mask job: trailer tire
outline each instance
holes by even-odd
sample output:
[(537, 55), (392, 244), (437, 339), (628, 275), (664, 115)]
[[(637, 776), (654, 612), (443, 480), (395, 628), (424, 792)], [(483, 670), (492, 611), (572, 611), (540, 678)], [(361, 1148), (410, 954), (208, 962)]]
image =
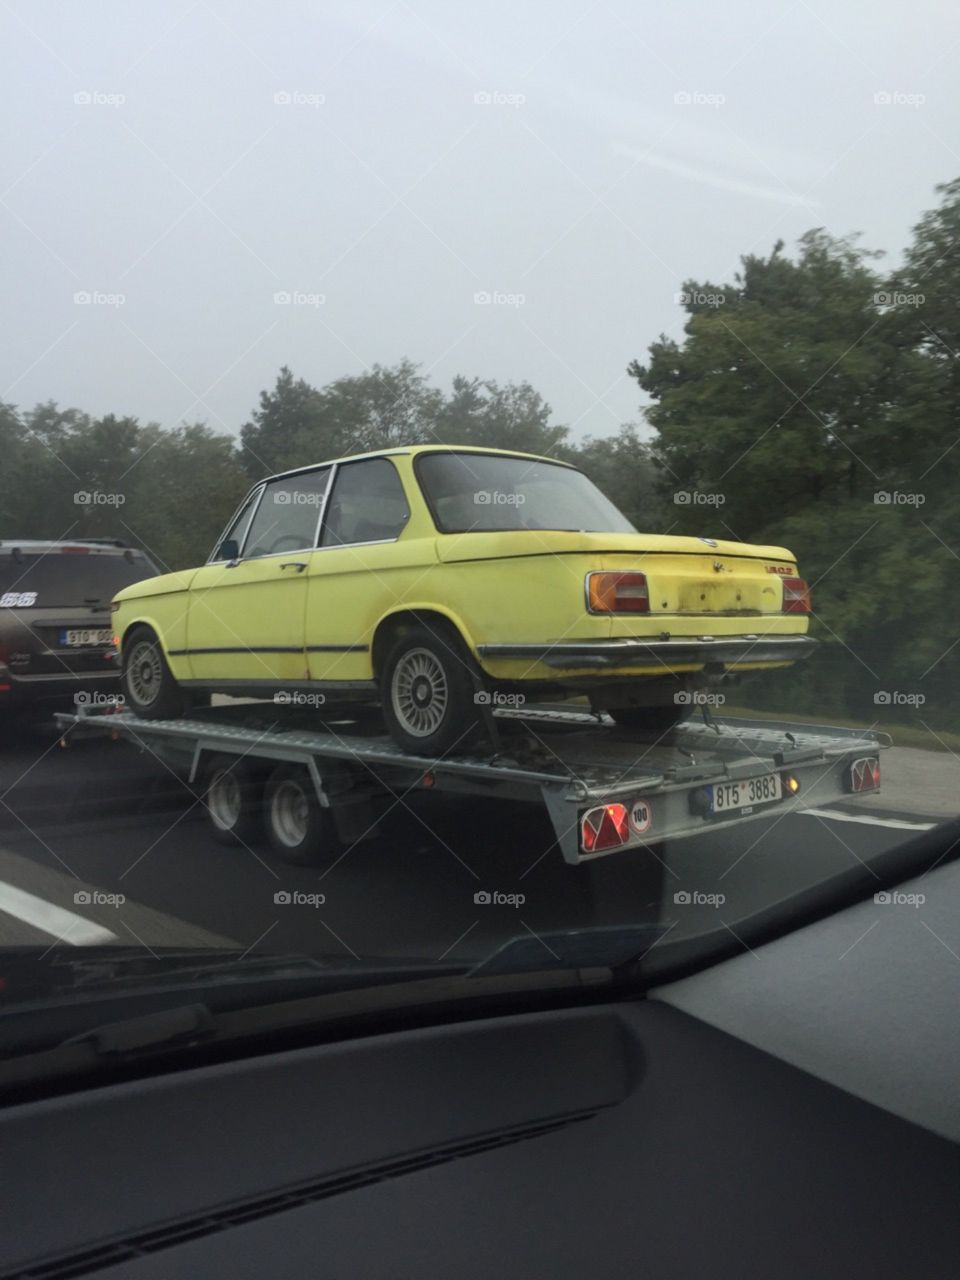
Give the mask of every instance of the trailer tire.
[(334, 861), (341, 849), (329, 809), (321, 807), (311, 775), (304, 766), (281, 763), (269, 774), (264, 791), (263, 818), (270, 846), (279, 857), (290, 864), (301, 866), (321, 866)]
[(214, 836), (220, 843), (249, 846), (262, 842), (264, 833), (262, 808), (264, 787), (263, 771), (250, 761), (234, 756), (217, 756), (212, 762), (206, 774), (204, 798), (208, 819)]

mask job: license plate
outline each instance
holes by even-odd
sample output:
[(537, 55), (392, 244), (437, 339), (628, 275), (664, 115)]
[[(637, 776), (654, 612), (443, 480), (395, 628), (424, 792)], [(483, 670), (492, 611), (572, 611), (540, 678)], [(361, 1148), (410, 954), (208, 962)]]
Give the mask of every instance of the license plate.
[(112, 642), (112, 631), (108, 628), (89, 628), (83, 629), (76, 628), (60, 631), (60, 641), (62, 645), (69, 647), (100, 646), (109, 646)]
[(780, 800), (782, 796), (782, 785), (779, 773), (770, 773), (764, 775), (736, 781), (717, 783), (709, 787), (711, 811), (714, 815), (747, 811), (757, 806), (772, 803)]

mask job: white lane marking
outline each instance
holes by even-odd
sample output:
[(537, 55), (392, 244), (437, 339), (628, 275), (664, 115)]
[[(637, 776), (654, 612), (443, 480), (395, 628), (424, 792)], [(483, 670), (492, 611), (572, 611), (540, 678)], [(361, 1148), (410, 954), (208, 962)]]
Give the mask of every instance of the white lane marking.
[(891, 828), (909, 830), (930, 830), (939, 824), (928, 822), (915, 822), (894, 818), (882, 818), (866, 814), (859, 815), (837, 810), (811, 808), (798, 811), (801, 813), (837, 821), (844, 821)]
[(84, 945), (115, 942), (118, 937), (107, 929), (85, 918), (7, 883), (0, 881), (0, 911), (27, 923), (59, 940), (72, 945)]

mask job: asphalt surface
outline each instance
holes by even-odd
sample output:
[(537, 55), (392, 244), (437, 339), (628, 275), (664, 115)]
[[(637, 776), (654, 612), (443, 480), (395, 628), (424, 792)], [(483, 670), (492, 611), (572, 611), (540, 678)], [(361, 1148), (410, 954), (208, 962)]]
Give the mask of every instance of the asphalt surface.
[[(238, 946), (254, 954), (303, 953), (328, 957), (386, 957), (475, 963), (509, 938), (586, 925), (670, 921), (675, 938), (725, 926), (903, 841), (945, 816), (947, 772), (958, 765), (952, 757), (930, 752), (926, 769), (911, 754), (885, 753), (885, 793), (823, 811), (782, 814), (646, 851), (630, 852), (575, 869), (563, 863), (546, 816), (537, 806), (419, 794), (397, 801), (369, 838), (349, 848), (328, 870), (287, 866), (262, 846), (223, 846), (212, 839), (203, 804), (168, 767), (127, 743), (92, 738), (61, 749), (55, 727), (48, 723), (0, 733), (0, 946), (123, 942), (155, 949), (171, 946)], [(917, 799), (917, 770), (927, 778), (928, 813)], [(480, 892), (505, 895), (509, 901), (477, 903)]]

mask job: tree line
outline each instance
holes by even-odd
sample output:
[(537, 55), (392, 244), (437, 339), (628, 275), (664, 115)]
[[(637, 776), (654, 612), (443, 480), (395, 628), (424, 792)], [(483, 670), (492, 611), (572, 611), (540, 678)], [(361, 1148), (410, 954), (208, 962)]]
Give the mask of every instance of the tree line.
[(659, 337), (627, 370), (646, 395), (645, 430), (628, 423), (610, 436), (574, 441), (533, 386), (457, 376), (448, 390), (434, 386), (411, 360), (315, 386), (285, 367), (236, 436), (199, 422), (168, 428), (127, 416), (93, 416), (49, 402), (27, 410), (0, 403), (0, 538), (122, 536), (145, 548), (165, 570), (200, 563), (243, 494), (262, 475), (336, 456), (400, 444), (436, 441), (510, 448), (570, 460), (586, 471), (641, 530), (698, 534), (785, 545), (795, 552), (814, 591), (815, 632), (824, 643), (806, 675), (756, 683), (749, 700), (798, 711), (831, 709), (864, 718), (910, 716), (934, 725), (954, 725), (960, 695), (960, 179), (938, 189), (939, 203), (919, 221), (896, 269), (883, 271), (880, 254), (819, 228), (804, 234), (792, 255), (778, 242), (767, 256), (746, 255), (730, 281), (687, 280), (679, 297), (686, 317), (681, 338)]

